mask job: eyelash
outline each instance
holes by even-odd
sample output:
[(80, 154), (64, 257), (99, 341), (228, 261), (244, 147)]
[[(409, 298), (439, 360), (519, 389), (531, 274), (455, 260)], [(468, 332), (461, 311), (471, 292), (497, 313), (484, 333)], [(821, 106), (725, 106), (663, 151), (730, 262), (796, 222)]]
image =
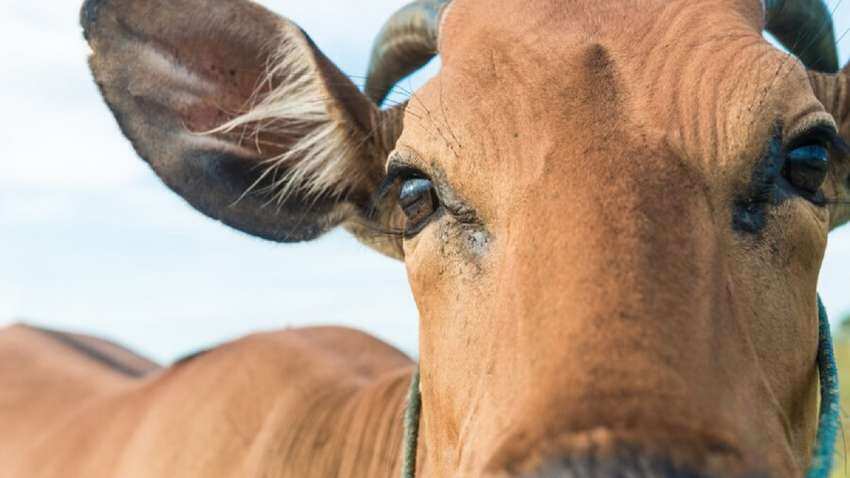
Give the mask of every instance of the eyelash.
[(391, 165), (388, 170), (387, 174), (376, 190), (373, 196), (373, 205), (380, 204), (400, 181), (414, 179), (429, 179), (429, 177), (416, 168), (402, 164), (400, 165)]
[(848, 146), (838, 134), (833, 127), (824, 125), (816, 125), (806, 130), (802, 133), (797, 135), (784, 146), (783, 151), (790, 151), (796, 148), (808, 145), (819, 144), (829, 149), (836, 148), (847, 152)]
[[(366, 214), (370, 228), (379, 234), (398, 239), (403, 239), (411, 236), (410, 231), (404, 228), (395, 228), (391, 229), (377, 228), (373, 225), (377, 222), (375, 220), (380, 211), (388, 207), (396, 207), (395, 203), (396, 199), (392, 198), (392, 193), (398, 191), (403, 181), (420, 178), (429, 180), (428, 176), (418, 169), (405, 164), (392, 164), (388, 169), (386, 177), (381, 182), (372, 196), (371, 204)], [(387, 200), (393, 200), (393, 205), (387, 204)]]

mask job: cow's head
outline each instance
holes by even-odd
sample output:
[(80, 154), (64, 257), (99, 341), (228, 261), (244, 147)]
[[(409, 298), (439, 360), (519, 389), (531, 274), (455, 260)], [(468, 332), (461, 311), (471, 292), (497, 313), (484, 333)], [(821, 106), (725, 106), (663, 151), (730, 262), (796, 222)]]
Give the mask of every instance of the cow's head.
[[(486, 0), (424, 1), (402, 10), (380, 34), (366, 95), (360, 93), (295, 24), (245, 0), (88, 0), (83, 10), (84, 31), (95, 52), (90, 62), (105, 97), (134, 146), (170, 187), (205, 214), (251, 234), (283, 242), (309, 240), (340, 224), (374, 248), (405, 261), (420, 314), (422, 416), (420, 472), (432, 476), (731, 476), (767, 473), (773, 476), (798, 476), (809, 460), (816, 422), (817, 278), (829, 231), (848, 220), (848, 163), (839, 138), (850, 134), (848, 78), (812, 72), (762, 39), (765, 25), (813, 69), (834, 69), (835, 53), (828, 15), (820, 2), (768, 1), (768, 12), (760, 0), (533, 1)], [(429, 59), (438, 49), (442, 71), (404, 105), (380, 111), (378, 104), (393, 83)]]

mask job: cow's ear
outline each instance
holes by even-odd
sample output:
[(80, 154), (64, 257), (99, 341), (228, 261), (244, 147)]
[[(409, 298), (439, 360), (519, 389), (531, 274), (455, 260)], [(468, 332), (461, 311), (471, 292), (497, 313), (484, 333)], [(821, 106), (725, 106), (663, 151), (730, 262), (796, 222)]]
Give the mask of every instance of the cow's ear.
[(834, 229), (850, 221), (850, 150), (847, 145), (850, 144), (850, 63), (843, 70), (836, 74), (828, 74), (810, 71), (809, 76), (814, 93), (835, 120), (838, 126), (840, 135), (844, 144), (835, 146), (831, 158), (830, 175), (825, 187), (827, 196), (833, 202), (830, 206), (831, 228)]
[[(139, 155), (151, 165), (162, 180), (198, 210), (246, 233), (277, 241), (307, 241), (343, 222), (358, 223), (349, 229), (366, 236), (373, 227), (363, 227), (363, 212), (369, 207), (370, 197), (383, 178), (385, 158), (395, 139), (390, 137), (398, 128), (381, 123), (401, 116), (382, 112), (351, 83), (318, 49), (297, 25), (247, 0), (87, 0), (80, 15), (85, 37), (93, 50), (90, 65), (103, 96)], [(397, 244), (383, 244), (376, 237), (360, 237), (387, 254), (398, 256)]]

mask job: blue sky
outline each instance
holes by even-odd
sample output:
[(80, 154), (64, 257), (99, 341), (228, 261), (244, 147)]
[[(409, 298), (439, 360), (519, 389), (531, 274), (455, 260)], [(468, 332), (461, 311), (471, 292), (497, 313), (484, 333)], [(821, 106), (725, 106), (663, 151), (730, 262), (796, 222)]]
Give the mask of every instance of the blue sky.
[[(101, 100), (85, 64), (88, 49), (77, 27), (79, 0), (0, 0), (0, 62), (5, 68), (0, 80), (0, 305), (0, 324), (23, 320), (54, 327), (71, 328), (112, 337), (164, 362), (194, 350), (258, 330), (314, 324), (345, 324), (365, 329), (413, 354), (416, 350), (417, 315), (402, 265), (373, 253), (339, 231), (313, 243), (283, 246), (260, 241), (231, 230), (196, 213), (160, 183), (144, 163), (138, 160)], [(363, 76), (372, 39), (384, 21), (403, 1), (369, 0), (368, 6), (348, 0), (288, 1), (268, 0), (259, 2), (299, 23), (331, 59), (356, 79)], [(834, 318), (850, 309), (850, 226), (833, 234), (822, 274), (821, 291)], [(850, 3), (837, 9), (835, 26), (839, 35), (850, 27)], [(403, 85), (410, 91), (436, 69), (432, 66)], [(850, 37), (839, 42), (844, 62), (850, 49)]]

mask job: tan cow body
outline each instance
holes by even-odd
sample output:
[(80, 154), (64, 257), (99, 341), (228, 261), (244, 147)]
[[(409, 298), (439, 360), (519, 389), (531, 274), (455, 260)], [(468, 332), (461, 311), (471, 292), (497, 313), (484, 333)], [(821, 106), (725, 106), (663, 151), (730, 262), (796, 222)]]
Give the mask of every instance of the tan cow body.
[(145, 360), (114, 347), (103, 355), (114, 360), (107, 364), (41, 330), (25, 326), (14, 326), (0, 332), (0, 478), (20, 478), (281, 477), (392, 477), (400, 466), (401, 416), (413, 366), (408, 357), (362, 333), (339, 328), (305, 329), (255, 335), (220, 347), (164, 370), (145, 366), (143, 376), (131, 376), (115, 364), (132, 364)]

